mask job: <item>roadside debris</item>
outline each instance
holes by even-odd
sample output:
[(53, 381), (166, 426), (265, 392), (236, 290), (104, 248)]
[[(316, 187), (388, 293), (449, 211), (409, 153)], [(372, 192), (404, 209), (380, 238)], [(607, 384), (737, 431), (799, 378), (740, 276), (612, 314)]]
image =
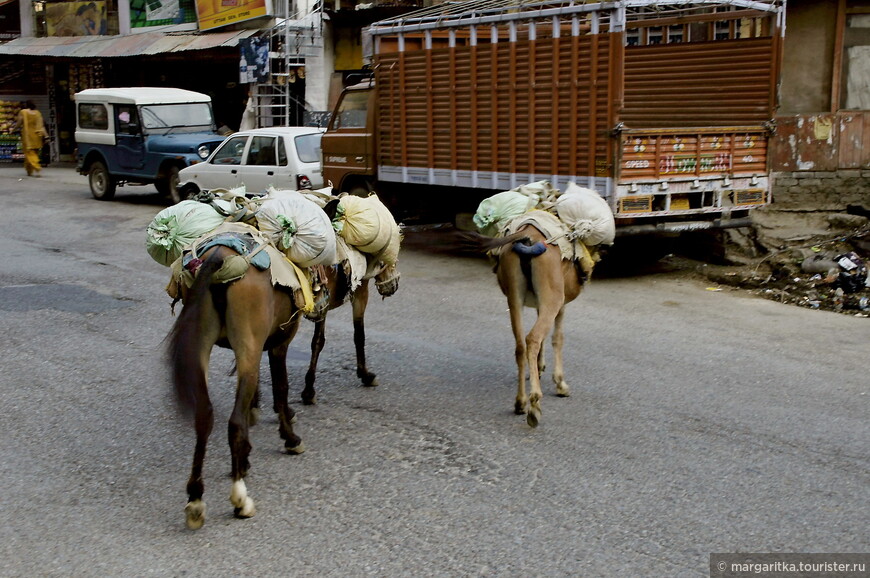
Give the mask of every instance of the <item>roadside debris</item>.
[(870, 317), (870, 276), (867, 269), (870, 264), (870, 229), (865, 228), (854, 233), (797, 247), (787, 247), (770, 253), (753, 264), (734, 266), (701, 265), (700, 272), (707, 278), (721, 284), (746, 289), (757, 295), (780, 302), (813, 309), (832, 311), (863, 317)]

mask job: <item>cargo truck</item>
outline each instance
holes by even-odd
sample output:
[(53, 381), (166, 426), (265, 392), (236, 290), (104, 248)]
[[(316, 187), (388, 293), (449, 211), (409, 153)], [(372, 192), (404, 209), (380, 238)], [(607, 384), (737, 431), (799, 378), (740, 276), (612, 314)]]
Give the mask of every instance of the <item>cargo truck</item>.
[(324, 178), (338, 190), (360, 194), (375, 191), (402, 216), (438, 220), (475, 209), (482, 198), (533, 181), (548, 180), (559, 190), (572, 181), (600, 192), (612, 208), (620, 233), (690, 230), (748, 225), (748, 210), (771, 202), (767, 147), (776, 106), (785, 11), (782, 1), (699, 1), (661, 2), (634, 0), (594, 3), (560, 2), (473, 1), (446, 3), (372, 24), (365, 32), (371, 51), (371, 76), (343, 90), (322, 141)]

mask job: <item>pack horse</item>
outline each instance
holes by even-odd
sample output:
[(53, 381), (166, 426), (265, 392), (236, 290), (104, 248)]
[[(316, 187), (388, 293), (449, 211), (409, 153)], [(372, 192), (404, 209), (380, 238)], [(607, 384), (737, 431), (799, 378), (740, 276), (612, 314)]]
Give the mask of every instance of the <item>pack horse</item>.
[[(193, 416), (196, 438), (193, 463), (187, 489), (186, 523), (192, 530), (202, 526), (205, 519), (203, 468), (206, 445), (215, 421), (207, 383), (209, 359), (215, 345), (233, 350), (238, 378), (235, 401), (228, 425), (232, 480), (231, 501), (237, 517), (250, 518), (256, 513), (244, 481), (250, 467), (249, 428), (256, 423), (259, 410), (259, 370), (263, 350), (268, 353), (274, 407), (287, 454), (303, 453), (302, 440), (292, 431), (296, 415), (288, 403), (287, 351), (303, 316), (315, 322), (311, 361), (302, 394), (304, 403), (315, 402), (314, 380), (318, 358), (324, 344), (326, 312), (348, 301), (352, 303), (358, 375), (365, 386), (378, 385), (374, 374), (366, 367), (364, 317), (371, 279), (382, 296), (392, 295), (398, 287), (399, 274), (396, 268), (401, 233), (391, 215), (382, 216), (374, 226), (367, 219), (344, 219), (343, 232), (376, 231), (375, 241), (352, 243), (339, 236), (332, 224), (339, 214), (338, 203), (364, 203), (363, 210), (386, 212), (377, 199), (353, 201), (325, 195), (323, 206), (295, 191), (275, 191), (252, 212), (244, 199), (238, 215), (257, 217), (257, 228), (249, 218), (224, 220), (212, 207), (225, 208), (217, 203), (191, 201), (176, 212), (160, 213), (149, 228), (149, 254), (173, 270), (167, 293), (184, 305), (168, 337), (168, 355), (179, 405)], [(209, 230), (182, 247), (179, 240), (191, 222)], [(231, 194), (218, 200), (239, 204)]]
[[(188, 269), (195, 274), (191, 286), (179, 285), (183, 307), (168, 337), (168, 352), (175, 390), (181, 407), (193, 415), (196, 437), (193, 464), (187, 485), (188, 501), (185, 509), (187, 526), (192, 529), (199, 529), (205, 521), (203, 466), (207, 442), (214, 424), (214, 414), (207, 383), (208, 364), (212, 348), (216, 345), (233, 349), (238, 379), (234, 406), (229, 419), (228, 434), (231, 456), (232, 487), (230, 499), (237, 517), (246, 518), (255, 516), (255, 504), (248, 494), (244, 479), (250, 467), (249, 456), (252, 448), (249, 438), (249, 429), (256, 421), (260, 363), (263, 351), (267, 351), (272, 383), (275, 410), (278, 416), (280, 434), (287, 452), (294, 455), (304, 451), (302, 440), (293, 432), (294, 412), (288, 403), (288, 381), (286, 362), (288, 348), (299, 327), (301, 312), (291, 292), (273, 284), (270, 271), (248, 266), (251, 255), (243, 256), (231, 247), (217, 245), (206, 250)], [(243, 272), (242, 276), (230, 281), (220, 278), (233, 270)]]
[[(512, 330), (515, 340), (515, 353), (518, 382), (514, 410), (517, 415), (525, 414), (529, 425), (536, 428), (542, 416), (541, 401), (543, 397), (540, 378), (544, 370), (544, 342), (551, 333), (554, 361), (553, 380), (556, 386), (556, 395), (562, 397), (570, 396), (570, 389), (564, 375), (563, 352), (564, 337), (563, 324), (565, 305), (579, 296), (591, 270), (588, 266), (584, 272), (578, 260), (564, 258), (559, 246), (547, 243), (548, 238), (535, 223), (522, 224), (514, 233), (496, 238), (476, 237), (482, 249), (491, 252), (496, 258), (496, 274), (499, 285), (508, 302)], [(523, 321), (523, 309), (526, 305), (537, 310), (537, 317), (530, 331), (525, 333)], [(526, 393), (526, 374), (528, 370), (529, 394)]]

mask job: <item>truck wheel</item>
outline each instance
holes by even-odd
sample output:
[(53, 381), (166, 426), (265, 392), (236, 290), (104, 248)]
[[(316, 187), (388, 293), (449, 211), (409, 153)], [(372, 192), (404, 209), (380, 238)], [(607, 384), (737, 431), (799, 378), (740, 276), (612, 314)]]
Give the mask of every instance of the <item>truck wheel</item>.
[(179, 177), (179, 168), (176, 166), (170, 166), (165, 172), (165, 176), (155, 182), (155, 186), (160, 194), (169, 197), (174, 204), (179, 203), (183, 198), (181, 193), (178, 189)]
[(116, 181), (109, 173), (104, 163), (100, 161), (95, 161), (90, 166), (88, 173), (88, 181), (92, 195), (95, 199), (107, 201), (113, 199), (116, 191)]
[(350, 195), (364, 198), (371, 195), (370, 189), (363, 185), (357, 184), (349, 188), (348, 193)]

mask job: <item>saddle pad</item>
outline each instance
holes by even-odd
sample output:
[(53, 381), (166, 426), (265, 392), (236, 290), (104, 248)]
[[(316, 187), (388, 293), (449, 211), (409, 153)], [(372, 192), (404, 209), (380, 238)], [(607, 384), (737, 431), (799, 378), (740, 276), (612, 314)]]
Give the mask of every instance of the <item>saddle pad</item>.
[(563, 259), (573, 260), (575, 256), (575, 249), (573, 245), (566, 237), (567, 232), (567, 228), (558, 217), (548, 212), (540, 210), (532, 210), (512, 220), (507, 227), (505, 236), (515, 233), (524, 225), (531, 225), (538, 229), (547, 239), (547, 244), (558, 246)]
[[(243, 256), (248, 255), (259, 245), (250, 233), (244, 232), (224, 232), (207, 238), (201, 242), (197, 242), (195, 246), (196, 254), (193, 251), (185, 252), (182, 258), (182, 265), (186, 268), (190, 260), (203, 253), (210, 248), (216, 246), (224, 246), (232, 249)], [(265, 270), (269, 268), (271, 263), (271, 259), (267, 252), (261, 251), (252, 257), (250, 263), (260, 270)]]

